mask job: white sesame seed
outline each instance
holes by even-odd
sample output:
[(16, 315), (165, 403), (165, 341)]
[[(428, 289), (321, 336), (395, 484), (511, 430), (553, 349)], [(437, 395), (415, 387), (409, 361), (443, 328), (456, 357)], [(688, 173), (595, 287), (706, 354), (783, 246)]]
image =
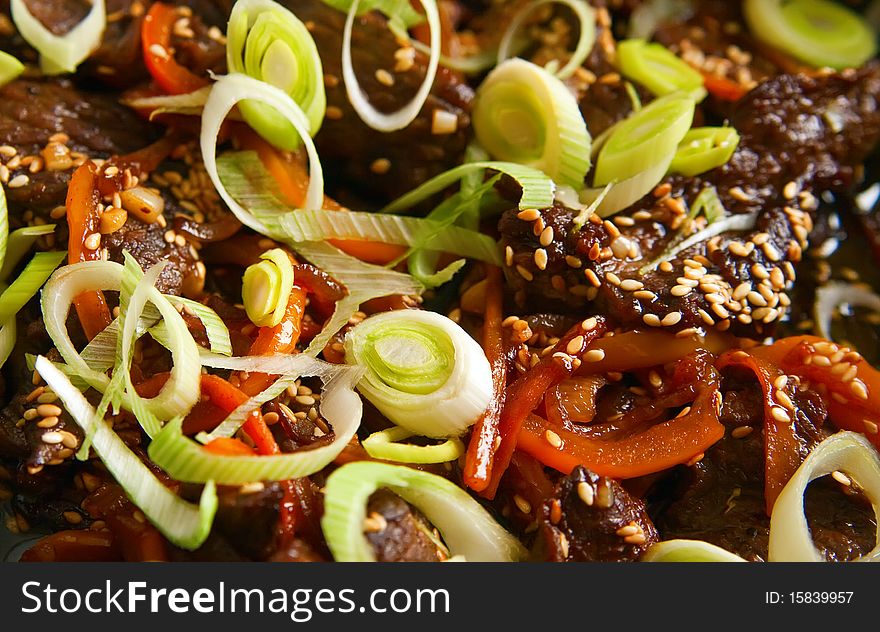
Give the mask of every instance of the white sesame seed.
[(859, 399), (866, 400), (869, 398), (867, 389), (865, 385), (860, 379), (855, 379), (850, 382), (850, 389)]
[(43, 434), (41, 438), (44, 443), (52, 445), (61, 443), (64, 437), (58, 432), (51, 431)]
[(562, 440), (558, 434), (553, 431), (549, 429), (545, 431), (545, 438), (550, 445), (557, 449), (561, 448), (563, 444)]
[(641, 289), (645, 286), (643, 283), (634, 279), (626, 279), (621, 282), (620, 287), (623, 291), (636, 291)]
[(838, 470), (833, 471), (830, 476), (836, 481), (845, 486), (852, 486), (852, 480), (842, 472)]
[(648, 325), (652, 327), (657, 327), (661, 326), (661, 320), (656, 314), (648, 313), (643, 316), (643, 322)]
[(578, 483), (577, 488), (577, 493), (582, 502), (588, 506), (592, 506), (594, 502), (594, 493), (591, 485), (587, 482), (582, 481)]
[(676, 297), (682, 297), (687, 295), (694, 289), (688, 286), (679, 284), (672, 287), (670, 294)]
[(601, 361), (605, 358), (606, 354), (604, 350), (600, 349), (592, 349), (583, 354), (582, 359), (585, 362), (597, 362)]
[(679, 312), (670, 312), (662, 319), (661, 324), (668, 327), (673, 326), (679, 323), (682, 319), (682, 314)]
[(580, 353), (583, 347), (585, 338), (581, 335), (575, 337), (567, 344), (566, 349), (567, 352), (572, 355)]
[(745, 425), (736, 427), (732, 430), (731, 435), (733, 438), (738, 439), (743, 438), (749, 435), (753, 432), (753, 428), (750, 426)]
[(515, 504), (520, 512), (524, 514), (530, 514), (532, 510), (531, 504), (528, 501), (518, 494), (515, 494), (513, 498)]
[(783, 408), (774, 406), (775, 407), (771, 407), (771, 415), (777, 422), (782, 423), (790, 423), (791, 419), (789, 415)]
[(548, 261), (548, 257), (547, 252), (543, 248), (535, 249), (534, 256), (534, 261), (537, 268), (541, 270), (545, 270), (547, 266)]
[(534, 221), (540, 217), (540, 212), (536, 209), (526, 209), (518, 212), (517, 217), (522, 220), (530, 222)]
[(11, 189), (23, 187), (28, 184), (29, 180), (28, 176), (24, 174), (20, 174), (10, 179), (7, 185)]

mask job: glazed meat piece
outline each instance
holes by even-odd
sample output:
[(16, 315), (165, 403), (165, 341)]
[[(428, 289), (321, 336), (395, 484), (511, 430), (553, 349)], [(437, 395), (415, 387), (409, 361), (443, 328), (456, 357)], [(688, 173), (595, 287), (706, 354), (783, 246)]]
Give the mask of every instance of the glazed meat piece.
[[(880, 125), (877, 97), (880, 92), (880, 68), (871, 65), (859, 71), (815, 77), (781, 75), (757, 87), (738, 106), (730, 121), (743, 138), (728, 164), (696, 178), (671, 177), (627, 211), (606, 222), (595, 216), (576, 234), (572, 224), (575, 213), (558, 204), (546, 211), (507, 211), (499, 223), (506, 254), (506, 273), (520, 303), (554, 304), (564, 309), (583, 307), (593, 300), (593, 310), (608, 313), (625, 325), (665, 327), (673, 331), (712, 327), (754, 337), (766, 336), (791, 304), (787, 294), (795, 280), (795, 267), (807, 245), (818, 194), (827, 188), (842, 189), (852, 184), (854, 171), (879, 139)], [(722, 204), (730, 214), (756, 213), (755, 227), (746, 233), (717, 235), (680, 253), (658, 266), (650, 265), (670, 246), (696, 197), (707, 187), (714, 187)]]
[(430, 527), (424, 517), (394, 493), (387, 490), (379, 490), (372, 495), (368, 504), (368, 518), (365, 526), (366, 536), (372, 545), (378, 562), (413, 561), (430, 562), (444, 560), (446, 556), (438, 545), (439, 538), (430, 533)]
[(659, 540), (657, 531), (647, 512), (643, 501), (630, 495), (617, 480), (598, 475), (580, 466), (558, 483), (553, 497), (544, 503), (540, 527), (548, 561), (570, 561), (574, 562), (595, 561), (636, 561), (651, 545)]
[(3, 369), (7, 391), (2, 393), (6, 406), (0, 409), (0, 458), (19, 458), (30, 471), (38, 472), (48, 465), (58, 465), (72, 456), (82, 439), (82, 432), (66, 411), (44, 397), (45, 406), (36, 400), (44, 393), (39, 386), (33, 384), (32, 375), (24, 360), (26, 354), (46, 354), (52, 344), (33, 301), (22, 313), (18, 319), (19, 333), (13, 355)]
[[(352, 108), (342, 78), (341, 59), (342, 37), (345, 14), (330, 7), (319, 0), (287, 0), (283, 3), (309, 26), (321, 56), (327, 89), (327, 114), (316, 140), (325, 165), (336, 172), (341, 184), (361, 194), (388, 200), (413, 188), (429, 178), (458, 164), (469, 139), (469, 111), (474, 92), (458, 75), (441, 67), (428, 99), (416, 120), (403, 130), (390, 133), (377, 132), (366, 125)], [(415, 93), (424, 77), (427, 58), (410, 47), (402, 48), (388, 29), (384, 19), (374, 12), (357, 19), (353, 34), (353, 64), (361, 85), (374, 107), (383, 112), (391, 112), (405, 105)]]
[[(91, 81), (96, 81), (117, 88), (125, 88), (149, 80), (149, 75), (142, 61), (143, 53), (141, 38), (142, 23), (152, 0), (106, 0), (107, 23), (99, 46), (78, 70), (79, 76)], [(190, 8), (184, 24), (191, 31), (181, 30), (186, 36), (172, 35), (172, 45), (181, 62), (189, 68), (201, 73), (208, 69), (220, 72), (225, 68), (225, 48), (218, 38), (208, 36), (209, 27), (213, 26), (224, 29), (232, 4), (231, 0), (190, 0), (166, 3)], [(81, 21), (90, 11), (91, 3), (84, 0), (26, 0), (31, 12), (54, 34), (63, 35)], [(8, 0), (3, 0), (0, 4), (0, 15), (8, 19), (9, 33), (0, 33), (0, 48), (13, 53), (21, 59), (36, 62), (37, 54), (15, 31), (10, 15)]]
[[(19, 80), (0, 88), (0, 136), (5, 144), (15, 149), (17, 154), (2, 156), (9, 176), (6, 180), (11, 220), (25, 210), (47, 210), (64, 203), (69, 178), (78, 157), (102, 158), (134, 151), (148, 144), (155, 135), (149, 125), (111, 97), (77, 89), (68, 80), (51, 80), (43, 81)], [(24, 163), (29, 155), (41, 163), (42, 169), (31, 170), (31, 162)], [(56, 134), (63, 134), (66, 142), (53, 142)]]
[[(706, 452), (705, 457), (691, 467), (679, 469), (672, 482), (668, 480), (649, 498), (649, 510), (663, 539), (684, 538), (705, 540), (753, 561), (767, 560), (770, 521), (765, 509), (764, 484), (764, 451), (762, 394), (755, 380), (730, 382), (725, 379), (721, 420), (729, 430), (726, 436)], [(862, 496), (843, 491), (838, 483), (822, 479), (812, 484), (806, 496), (806, 512), (814, 541), (829, 561), (845, 561), (863, 555), (873, 548), (875, 531), (872, 508)], [(825, 434), (816, 434), (825, 424), (826, 412), (821, 398), (815, 392), (798, 390), (792, 398), (797, 410), (795, 427), (805, 455)], [(733, 429), (752, 428), (751, 432), (740, 431), (730, 434)]]

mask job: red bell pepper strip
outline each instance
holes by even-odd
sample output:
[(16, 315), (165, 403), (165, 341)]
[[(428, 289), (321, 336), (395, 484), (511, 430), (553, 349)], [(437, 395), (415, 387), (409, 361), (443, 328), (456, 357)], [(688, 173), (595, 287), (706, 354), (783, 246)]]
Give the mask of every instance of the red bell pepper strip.
[[(72, 264), (83, 261), (100, 260), (100, 251), (87, 249), (85, 245), (87, 237), (100, 232), (100, 216), (98, 210), (100, 199), (97, 183), (97, 175), (95, 165), (90, 162), (86, 162), (76, 170), (71, 178), (66, 199), (66, 213), (69, 230), (68, 253), (68, 262)], [(83, 293), (76, 298), (74, 303), (80, 323), (88, 339), (91, 340), (111, 323), (111, 315), (105, 297), (101, 291)]]
[(213, 454), (227, 456), (252, 456), (255, 454), (254, 450), (238, 439), (222, 437), (219, 437), (204, 445), (204, 450)]
[(711, 95), (720, 100), (734, 102), (738, 101), (747, 94), (747, 90), (738, 83), (730, 79), (712, 74), (704, 73), (704, 86)]
[(189, 93), (209, 85), (208, 80), (193, 73), (175, 61), (171, 44), (171, 38), (175, 22), (182, 17), (177, 8), (157, 1), (152, 5), (141, 26), (141, 36), (144, 60), (148, 70), (155, 81), (167, 94), (182, 94)]
[(496, 452), (489, 485), (480, 493), (488, 499), (494, 498), (501, 478), (509, 464), (518, 441), (518, 436), (525, 420), (539, 404), (547, 390), (569, 376), (581, 363), (580, 356), (592, 343), (605, 332), (607, 326), (604, 318), (596, 317), (594, 325), (586, 331), (580, 322), (566, 333), (555, 346), (554, 350), (528, 371), (507, 387), (499, 424), (501, 443)]
[[(288, 303), (287, 309), (281, 322), (273, 327), (261, 327), (257, 336), (249, 351), (248, 355), (258, 356), (276, 354), (289, 354), (294, 353), (302, 330), (302, 323), (306, 305), (306, 290), (294, 284)], [(276, 380), (275, 376), (259, 373), (251, 373), (241, 381), (240, 390), (248, 396), (254, 396), (267, 388)]]
[[(203, 375), (201, 381), (201, 388), (202, 396), (228, 414), (248, 400), (249, 396), (228, 381), (214, 375)], [(258, 453), (264, 455), (280, 454), (280, 450), (274, 437), (262, 418), (262, 414), (259, 409), (254, 409), (242, 426), (242, 429), (254, 443)]]
[(534, 457), (544, 464), (567, 474), (580, 464), (600, 475), (618, 478), (633, 478), (661, 471), (693, 460), (724, 436), (724, 427), (718, 420), (720, 412), (719, 386), (716, 379), (704, 386), (688, 413), (649, 427), (642, 432), (616, 439), (595, 439), (554, 424), (531, 413), (523, 424), (518, 436), (518, 448)]
[[(866, 361), (855, 351), (815, 336), (798, 336), (779, 340), (772, 345), (753, 348), (751, 354), (773, 362), (789, 375), (796, 375), (815, 384), (824, 385), (830, 396), (825, 399), (830, 419), (838, 428), (863, 433), (880, 450), (880, 372)], [(818, 361), (819, 356), (827, 359)]]
[(694, 352), (703, 349), (717, 354), (736, 346), (741, 346), (735, 337), (727, 334), (711, 331), (703, 338), (694, 337), (680, 338), (669, 332), (648, 330), (650, 331), (630, 331), (598, 339), (592, 344), (591, 349), (602, 350), (605, 354), (602, 360), (582, 364), (576, 373), (580, 375), (591, 374), (602, 374), (612, 371), (619, 372), (653, 367), (677, 361)]
[(112, 533), (107, 530), (64, 530), (41, 538), (21, 555), (20, 561), (25, 562), (109, 562), (122, 561), (122, 556), (117, 543)]
[[(266, 169), (273, 177), (285, 202), (299, 208), (304, 204), (309, 183), (308, 171), (300, 156), (286, 156), (249, 129), (237, 128), (236, 138), (241, 149), (255, 151)], [(327, 240), (332, 244), (345, 252), (366, 262), (384, 265), (396, 259), (406, 252), (406, 247), (378, 242), (351, 240)], [(344, 207), (325, 195), (323, 209), (344, 211)]]
[(766, 514), (770, 515), (776, 499), (802, 462), (802, 446), (790, 411), (785, 411), (789, 418), (788, 422), (781, 421), (772, 414), (773, 408), (780, 408), (773, 394), (774, 388), (773, 383), (783, 372), (774, 364), (743, 351), (732, 351), (724, 354), (719, 358), (716, 366), (720, 370), (734, 366), (745, 368), (756, 376), (762, 389), (764, 410), (765, 490)]
[(492, 374), (493, 386), (492, 398), (487, 409), (474, 426), (466, 455), (464, 471), (464, 480), (467, 486), (478, 492), (483, 491), (489, 484), (492, 471), (496, 441), (500, 438), (500, 421), (504, 400), (507, 377), (507, 361), (505, 354), (502, 323), (503, 319), (503, 293), (500, 268), (494, 266), (487, 266), (487, 289), (486, 287), (483, 339), (483, 347), (489, 360)]

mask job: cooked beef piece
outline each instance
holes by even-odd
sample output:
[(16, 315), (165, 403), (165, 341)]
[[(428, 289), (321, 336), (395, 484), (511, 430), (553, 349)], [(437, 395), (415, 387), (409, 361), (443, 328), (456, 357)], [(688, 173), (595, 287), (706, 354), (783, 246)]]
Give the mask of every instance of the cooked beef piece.
[(49, 141), (49, 137), (57, 133), (66, 133), (70, 139), (67, 145), (72, 150), (86, 153), (93, 157), (107, 157), (112, 154), (123, 154), (144, 147), (155, 135), (150, 126), (130, 110), (120, 105), (112, 96), (76, 89), (69, 80), (40, 80), (19, 79), (0, 89), (0, 134), (5, 144), (16, 147), (22, 155), (38, 153)]
[(258, 491), (243, 494), (238, 487), (221, 487), (218, 491), (218, 507), (213, 530), (226, 539), (237, 552), (249, 558), (263, 560), (276, 551), (279, 515), (284, 494), (282, 483), (270, 482)]
[(198, 276), (197, 262), (187, 242), (181, 244), (173, 240), (169, 243), (164, 237), (168, 229), (156, 223), (146, 224), (129, 215), (125, 224), (115, 232), (102, 236), (102, 246), (109, 250), (109, 260), (123, 263), (123, 251), (128, 251), (137, 261), (144, 270), (162, 261), (168, 262), (157, 280), (156, 286), (162, 293), (179, 295), (184, 292), (186, 280)]
[[(324, 164), (341, 179), (341, 184), (363, 195), (374, 196), (387, 200), (411, 189), (433, 176), (458, 164), (469, 137), (469, 111), (474, 92), (457, 74), (441, 67), (433, 85), (430, 96), (416, 120), (403, 130), (390, 133), (377, 132), (366, 125), (352, 108), (342, 78), (341, 61), (342, 37), (345, 14), (330, 7), (319, 0), (287, 0), (284, 4), (309, 26), (320, 53), (326, 78), (328, 113), (316, 138)], [(427, 61), (425, 56), (411, 48), (403, 48), (389, 31), (385, 19), (375, 13), (369, 13), (356, 20), (352, 46), (354, 67), (363, 89), (377, 109), (384, 112), (397, 110), (410, 100), (423, 80)], [(386, 77), (380, 70), (390, 73), (393, 83), (385, 86), (378, 77)], [(436, 117), (441, 124), (436, 134), (431, 130)], [(454, 122), (447, 127), (444, 123), (449, 116)]]
[[(17, 149), (19, 161), (28, 156), (40, 156), (54, 134), (63, 133), (69, 137), (67, 152), (79, 152), (91, 158), (106, 158), (114, 154), (125, 154), (147, 146), (154, 138), (155, 134), (149, 125), (110, 96), (76, 89), (70, 81), (64, 80), (37, 81), (20, 79), (0, 88), (0, 137), (4, 143)], [(28, 165), (9, 168), (11, 180), (21, 174), (28, 178), (24, 186), (6, 188), (12, 222), (25, 210), (48, 210), (64, 202), (73, 161), (69, 161), (31, 173)], [(16, 157), (5, 160), (7, 165)]]
[[(806, 246), (819, 191), (851, 185), (854, 171), (880, 137), (880, 111), (876, 105), (880, 87), (880, 66), (871, 65), (859, 71), (815, 77), (781, 75), (754, 89), (738, 107), (731, 120), (743, 138), (728, 164), (695, 178), (672, 177), (624, 213), (605, 223), (595, 216), (576, 234), (573, 229), (574, 212), (558, 204), (536, 218), (529, 212), (508, 211), (501, 218), (502, 245), (508, 248), (506, 273), (519, 302), (546, 309), (548, 305), (571, 309), (596, 301), (592, 309), (611, 314), (619, 323), (631, 326), (662, 326), (674, 330), (712, 327), (758, 338), (771, 333), (775, 322), (786, 314), (797, 265)], [(757, 213), (754, 229), (745, 233), (724, 233), (689, 248), (658, 267), (646, 266), (674, 243), (688, 207), (708, 185), (715, 188), (722, 203), (730, 214)], [(547, 246), (540, 245), (542, 232), (552, 238)]]
[[(30, 172), (29, 163), (9, 169), (12, 160), (36, 156), (42, 161), (48, 146), (63, 148), (70, 158), (101, 158), (133, 152), (150, 144), (155, 138), (154, 128), (109, 96), (78, 90), (67, 80), (49, 81), (18, 80), (0, 89), (0, 138), (18, 151), (18, 155), (5, 161), (11, 179), (25, 175), (28, 181), (21, 187), (7, 187), (12, 228), (24, 225), (28, 210), (45, 222), (56, 224), (55, 244), (67, 241), (67, 223), (49, 216), (53, 208), (65, 203), (68, 183), (75, 163), (69, 159), (55, 167), (47, 164), (35, 173)], [(169, 262), (159, 279), (158, 286), (162, 292), (179, 294), (186, 289), (185, 281), (196, 277), (196, 261), (188, 244), (165, 239), (167, 229), (157, 223), (147, 225), (130, 216), (121, 230), (102, 236), (102, 247), (107, 248), (110, 260), (121, 262), (123, 250), (128, 250), (145, 269), (160, 261)], [(170, 217), (183, 210), (169, 185), (162, 188), (166, 203), (166, 216)], [(50, 137), (57, 133), (67, 134), (67, 142), (51, 142)]]
[[(151, 2), (147, 0), (106, 0), (107, 23), (100, 45), (78, 69), (78, 78), (88, 81), (97, 81), (115, 88), (129, 87), (149, 79), (149, 74), (142, 61), (143, 52), (140, 34), (143, 20)], [(172, 45), (180, 62), (201, 75), (207, 70), (222, 72), (225, 67), (225, 49), (223, 43), (208, 36), (208, 27), (214, 26), (224, 29), (232, 4), (231, 0), (185, 0), (170, 3), (188, 7), (192, 10), (187, 23), (193, 33), (185, 37), (172, 36)], [(91, 3), (86, 0), (25, 0), (31, 11), (53, 34), (63, 35), (80, 22), (90, 11)], [(22, 59), (36, 63), (38, 54), (15, 32), (13, 24), (10, 33), (0, 33), (0, 49), (12, 52)], [(10, 15), (8, 0), (1, 0), (0, 14), (8, 19)]]
[(605, 561), (614, 562), (637, 561), (650, 545), (659, 540), (657, 531), (647, 512), (643, 501), (630, 495), (617, 480), (598, 475), (580, 466), (558, 483), (553, 498), (545, 502), (542, 508), (541, 531), (548, 561)]
[[(42, 392), (32, 383), (32, 373), (27, 367), (24, 354), (46, 354), (52, 346), (42, 321), (39, 317), (37, 302), (33, 300), (17, 317), (18, 334), (15, 350), (2, 370), (7, 378), (7, 392), (3, 394), (4, 407), (0, 409), (0, 457), (9, 457), (19, 459), (29, 468), (40, 469), (45, 466), (61, 464), (63, 460), (70, 458), (82, 439), (82, 431), (62, 407), (62, 415), (48, 415), (49, 419), (44, 422), (44, 416), (36, 412), (40, 403), (35, 400)], [(52, 432), (51, 440), (44, 440), (44, 434)], [(50, 357), (54, 360), (61, 359), (56, 355)], [(53, 442), (60, 437), (63, 441)], [(47, 412), (52, 410), (40, 409)]]
[[(734, 438), (729, 434), (707, 451), (703, 459), (691, 467), (678, 469), (673, 481), (667, 481), (649, 501), (649, 510), (663, 539), (684, 538), (705, 540), (751, 560), (766, 560), (769, 532), (769, 520), (765, 510), (764, 485), (764, 452), (762, 395), (756, 381), (726, 379), (722, 390), (724, 394), (721, 421), (730, 429), (741, 426), (751, 426), (755, 431), (742, 438)], [(871, 506), (863, 497), (842, 492), (838, 484), (823, 479), (812, 484), (806, 496), (806, 512), (815, 543), (828, 559), (844, 561), (864, 554), (874, 546), (875, 528)], [(804, 456), (821, 437), (815, 433), (825, 422), (826, 413), (820, 396), (812, 391), (798, 391), (793, 398), (798, 411), (796, 425)]]
[(439, 538), (430, 532), (431, 527), (423, 516), (394, 493), (387, 490), (379, 490), (371, 496), (368, 505), (368, 519), (370, 523), (365, 530), (367, 538), (373, 547), (378, 562), (415, 561), (419, 562), (440, 561), (446, 558), (446, 554), (438, 545)]

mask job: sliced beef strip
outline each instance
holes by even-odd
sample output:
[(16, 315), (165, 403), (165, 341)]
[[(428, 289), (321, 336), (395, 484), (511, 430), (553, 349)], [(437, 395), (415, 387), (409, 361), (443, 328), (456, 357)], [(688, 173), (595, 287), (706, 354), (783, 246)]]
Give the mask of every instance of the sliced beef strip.
[[(149, 74), (142, 61), (143, 53), (140, 34), (143, 20), (152, 0), (106, 0), (107, 22), (101, 44), (78, 69), (78, 79), (84, 82), (98, 82), (116, 88), (129, 87), (148, 80)], [(208, 69), (220, 72), (225, 68), (225, 50), (222, 42), (207, 36), (208, 27), (215, 26), (224, 29), (232, 4), (231, 0), (189, 0), (168, 3), (189, 7), (192, 13), (188, 24), (193, 32), (192, 36), (183, 38), (173, 36), (172, 43), (182, 63), (200, 73)], [(91, 4), (85, 0), (26, 0), (31, 11), (53, 34), (62, 35), (79, 23), (89, 12)], [(15, 54), (21, 59), (37, 63), (37, 53), (15, 31), (11, 21), (8, 0), (0, 0), (0, 15), (6, 17), (11, 26), (10, 33), (0, 33), (0, 48)]]
[[(111, 155), (129, 153), (148, 145), (157, 135), (150, 125), (108, 95), (76, 89), (69, 80), (32, 80), (20, 79), (0, 88), (0, 138), (4, 144), (14, 147), (20, 157), (39, 155), (54, 134), (63, 133), (70, 137), (66, 145), (70, 152), (79, 152), (91, 158), (106, 158)], [(32, 174), (27, 167), (9, 169), (11, 179), (18, 175), (26, 175), (29, 181), (24, 186), (7, 189), (12, 222), (26, 210), (50, 210), (64, 201), (72, 168), (55, 170), (46, 168)]]
[[(366, 125), (352, 108), (342, 78), (341, 61), (342, 37), (345, 14), (330, 7), (319, 0), (287, 0), (284, 4), (309, 26), (321, 56), (327, 87), (328, 114), (316, 139), (324, 164), (341, 179), (341, 184), (357, 191), (360, 195), (375, 196), (382, 200), (388, 200), (417, 186), (432, 176), (458, 165), (470, 135), (469, 110), (474, 92), (457, 74), (441, 67), (432, 87), (430, 96), (416, 119), (403, 130), (389, 133), (377, 132)], [(352, 46), (354, 67), (363, 89), (378, 110), (388, 113), (405, 105), (416, 92), (425, 75), (427, 58), (411, 49), (403, 49), (389, 31), (385, 19), (376, 13), (368, 13), (356, 20)], [(432, 134), (435, 113), (439, 116), (452, 116), (455, 120), (454, 133)], [(393, 85), (384, 85), (376, 78), (379, 70), (391, 73)], [(403, 54), (413, 53), (412, 63), (395, 59), (395, 53), (401, 49)]]
[[(53, 134), (64, 133), (69, 139), (64, 145), (72, 152), (78, 152), (85, 157), (99, 159), (130, 153), (146, 146), (155, 140), (157, 133), (153, 127), (109, 96), (77, 89), (67, 80), (30, 81), (18, 80), (0, 89), (0, 138), (18, 151), (17, 157), (40, 156)], [(169, 262), (159, 278), (157, 286), (164, 293), (180, 294), (185, 288), (185, 279), (192, 278), (196, 271), (196, 260), (188, 244), (165, 240), (167, 228), (157, 223), (145, 224), (131, 216), (120, 230), (102, 237), (102, 247), (107, 248), (110, 261), (122, 262), (122, 252), (127, 249), (145, 269), (161, 261)], [(56, 224), (55, 244), (67, 241), (67, 222), (50, 217), (51, 210), (65, 202), (72, 166), (64, 169), (44, 169), (32, 174), (25, 165), (10, 170), (10, 178), (25, 174), (29, 180), (24, 186), (7, 188), (11, 227), (17, 228), (25, 224), (27, 211), (46, 223)], [(170, 186), (162, 186), (167, 218), (183, 211)]]
[(558, 483), (553, 497), (543, 504), (540, 526), (547, 560), (561, 562), (609, 561), (614, 562), (637, 561), (650, 545), (659, 540), (658, 534), (642, 500), (633, 496), (615, 479), (599, 476), (579, 465), (573, 472)]
[[(770, 522), (765, 510), (764, 485), (764, 452), (762, 395), (756, 381), (725, 378), (721, 420), (729, 430), (749, 425), (755, 430), (743, 438), (735, 438), (728, 432), (724, 438), (706, 451), (704, 458), (691, 467), (681, 468), (649, 497), (649, 510), (663, 539), (686, 538), (710, 542), (752, 561), (767, 560)], [(814, 541), (829, 561), (845, 561), (867, 553), (874, 545), (875, 526), (872, 508), (861, 495), (854, 496), (842, 491), (839, 484), (823, 479), (811, 484), (806, 495), (806, 513)], [(813, 391), (798, 391), (793, 398), (798, 411), (795, 424), (804, 456), (826, 433), (816, 434), (816, 429), (824, 426), (826, 413), (821, 397)]]
[[(852, 184), (855, 171), (880, 138), (880, 112), (876, 96), (880, 93), (880, 66), (870, 65), (860, 70), (817, 77), (780, 75), (756, 88), (739, 105), (731, 120), (743, 139), (728, 164), (695, 178), (673, 177), (612, 221), (603, 222), (595, 216), (576, 234), (573, 227), (574, 212), (559, 205), (541, 212), (538, 219), (515, 210), (504, 213), (499, 225), (507, 257), (506, 275), (520, 303), (545, 307), (548, 303), (564, 309), (583, 308), (588, 304), (630, 326), (666, 326), (672, 331), (712, 327), (758, 338), (772, 333), (774, 323), (785, 315), (790, 301), (787, 293), (795, 281), (796, 267), (807, 244), (819, 192), (828, 188), (842, 189)], [(669, 246), (689, 206), (706, 186), (714, 186), (728, 213), (757, 213), (756, 228), (746, 233), (725, 233), (678, 254), (669, 263), (644, 272), (640, 270)], [(549, 227), (553, 229), (552, 242), (543, 247), (539, 235)], [(542, 270), (537, 264), (536, 251), (542, 247), (547, 257)]]
[[(51, 348), (51, 342), (40, 317), (36, 299), (17, 316), (18, 336), (16, 346), (3, 370), (7, 391), (1, 394), (4, 405), (0, 410), (0, 458), (5, 457), (18, 459), (28, 468), (38, 469), (50, 465), (57, 465), (72, 456), (73, 450), (61, 443), (53, 443), (42, 440), (46, 432), (61, 433), (62, 438), (72, 434), (78, 446), (82, 440), (82, 432), (65, 410), (57, 418), (57, 423), (51, 427), (42, 427), (38, 425), (43, 419), (41, 415), (34, 416), (38, 405), (35, 398), (41, 394), (32, 381), (32, 372), (26, 367), (25, 354), (47, 354)], [(50, 355), (51, 359), (57, 360), (61, 357)]]
[(446, 558), (445, 552), (438, 547), (436, 538), (429, 534), (431, 528), (425, 518), (401, 498), (388, 490), (379, 490), (372, 495), (368, 504), (368, 518), (372, 518), (371, 526), (366, 530), (366, 536), (373, 547), (377, 560), (381, 562), (394, 562), (409, 561), (424, 562), (441, 561)]

